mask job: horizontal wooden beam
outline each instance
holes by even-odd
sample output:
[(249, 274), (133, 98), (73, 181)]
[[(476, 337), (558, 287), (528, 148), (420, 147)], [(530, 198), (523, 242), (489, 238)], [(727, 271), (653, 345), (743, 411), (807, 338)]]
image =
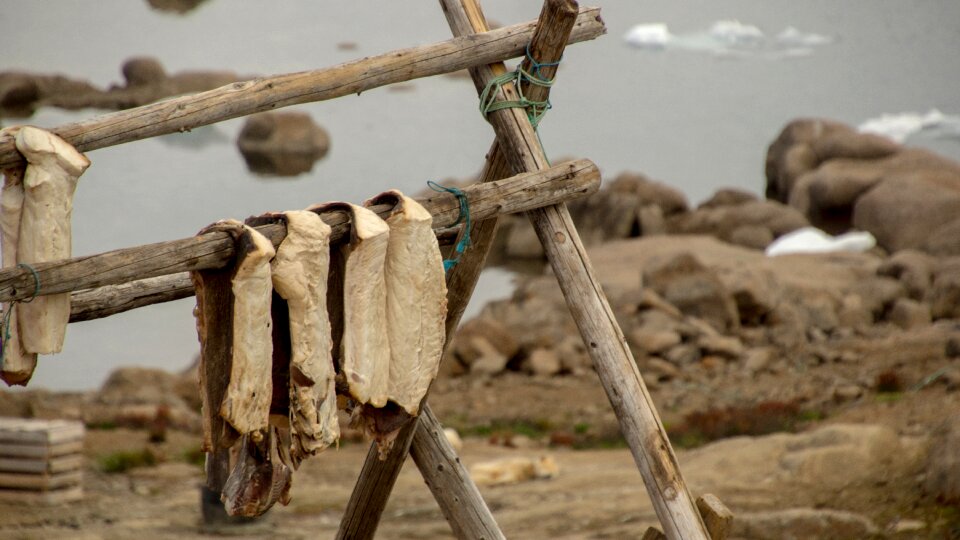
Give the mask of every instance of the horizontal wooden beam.
[[(223, 268), (234, 256), (234, 241), (226, 232), (212, 232), (192, 237), (117, 250), (100, 254), (31, 265), (40, 281), (40, 295), (54, 294), (119, 284), (147, 278), (203, 269)], [(501, 181), (479, 184), (462, 188), (469, 204), (472, 220), (479, 221), (496, 215), (522, 212), (589, 194), (599, 189), (600, 172), (590, 160), (581, 159), (564, 163), (538, 172), (518, 175)], [(0, 270), (0, 302), (30, 298), (36, 287), (34, 272), (26, 268), (10, 267)], [(434, 216), (434, 229), (445, 229), (456, 223), (460, 212), (458, 198), (446, 192), (417, 200)], [(333, 228), (331, 241), (337, 243), (350, 231), (347, 217), (338, 211), (322, 213), (325, 221)], [(281, 224), (267, 224), (256, 228), (278, 246), (285, 236), (285, 226)], [(385, 217), (391, 209), (387, 204), (370, 208)]]
[[(366, 91), (387, 85), (461, 70), (476, 65), (505, 60), (523, 55), (533, 33), (536, 21), (529, 21), (484, 33), (456, 38), (433, 44), (399, 50), (322, 69), (233, 83), (216, 89), (100, 116), (81, 122), (64, 125), (50, 130), (83, 152), (175, 132), (188, 131), (193, 128), (247, 115), (293, 105), (326, 100)], [(606, 31), (599, 15), (599, 8), (582, 8), (570, 42), (592, 40)], [(15, 148), (12, 136), (0, 134), (0, 170), (22, 164), (22, 158)]]

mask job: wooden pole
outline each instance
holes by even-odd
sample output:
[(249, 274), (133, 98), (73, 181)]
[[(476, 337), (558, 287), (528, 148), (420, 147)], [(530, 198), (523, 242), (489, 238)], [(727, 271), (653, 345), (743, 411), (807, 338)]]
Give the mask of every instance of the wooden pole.
[[(668, 438), (621, 330), (593, 272), (585, 251), (565, 205), (561, 204), (528, 213), (580, 331), (608, 397), (617, 415), (622, 432), (630, 447), (665, 533), (672, 539), (709, 539), (708, 534), (685, 484)], [(517, 109), (504, 109), (488, 115), (507, 160), (515, 172), (537, 170), (547, 166), (548, 162), (525, 112)], [(441, 0), (450, 26), (463, 32), (480, 32), (486, 28), (483, 15), (475, 0)], [(477, 73), (474, 78), (479, 93), (496, 74), (488, 66), (473, 68)], [(516, 99), (515, 89), (505, 86), (500, 99)]]
[[(50, 130), (83, 152), (170, 133), (188, 131), (193, 128), (247, 115), (293, 105), (325, 100), (362, 92), (390, 84), (461, 70), (477, 64), (504, 60), (522, 55), (534, 29), (534, 20), (474, 36), (395, 51), (323, 69), (233, 83), (216, 89), (104, 115), (85, 121), (64, 125)], [(597, 21), (599, 8), (585, 8), (580, 15), (583, 22), (571, 36), (574, 41), (586, 41), (601, 35), (604, 26)], [(16, 150), (12, 136), (0, 133), (0, 170), (23, 164), (22, 158)]]
[[(415, 456), (415, 461), (454, 532), (460, 538), (495, 539), (504, 537), (475, 485), (442, 434), (442, 427), (425, 402), (420, 417), (402, 430), (385, 460), (381, 461), (375, 447), (371, 446), (341, 523), (337, 538), (372, 538), (395, 481), (409, 450)], [(451, 340), (481, 272), (497, 228), (496, 218), (473, 224), (470, 234), (472, 246), (448, 275), (448, 316), (446, 324), (447, 344)], [(531, 55), (542, 63), (553, 62), (560, 59), (572, 26), (576, 23), (576, 11), (563, 10), (563, 3), (551, 0), (545, 3), (530, 45)], [(510, 175), (510, 171), (495, 141), (490, 150), (480, 179), (480, 183), (495, 181)], [(549, 91), (544, 87), (530, 86), (528, 97), (535, 100), (546, 100)], [(545, 67), (541, 74), (546, 77), (553, 77), (556, 67)], [(524, 59), (525, 70), (531, 68), (529, 59)]]
[[(227, 233), (213, 232), (192, 237), (113, 251), (101, 254), (32, 265), (40, 280), (42, 294), (53, 294), (129, 282), (139, 279), (196, 270), (222, 268), (234, 258), (234, 243)], [(465, 188), (473, 220), (481, 220), (503, 213), (516, 213), (595, 192), (599, 188), (600, 178), (598, 168), (588, 160), (577, 160), (559, 165), (549, 170), (492, 183), (480, 184)], [(11, 267), (0, 270), (0, 302), (32, 297), (37, 285), (33, 272), (25, 268)], [(442, 229), (455, 224), (460, 212), (458, 199), (449, 193), (440, 193), (418, 201), (434, 216), (434, 227)], [(323, 214), (324, 220), (333, 227), (332, 242), (343, 239), (348, 229), (347, 218), (339, 212)], [(283, 224), (270, 224), (256, 228), (277, 246), (286, 235)], [(371, 208), (384, 216), (391, 210), (387, 204)]]

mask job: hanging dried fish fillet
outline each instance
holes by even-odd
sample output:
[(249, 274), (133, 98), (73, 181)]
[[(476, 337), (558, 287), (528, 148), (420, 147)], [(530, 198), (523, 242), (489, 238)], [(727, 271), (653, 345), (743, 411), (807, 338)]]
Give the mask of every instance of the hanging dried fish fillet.
[(316, 213), (308, 211), (284, 212), (287, 233), (271, 265), (273, 284), (279, 295), (287, 301), (289, 312), (289, 327), (292, 354), (289, 367), (290, 379), (289, 410), (292, 464), (296, 467), (305, 456), (316, 454), (339, 439), (335, 385), (335, 371), (332, 358), (330, 322), (326, 308), (327, 284), (330, 255), (329, 250), (331, 230)]
[[(28, 163), (23, 182), (25, 192), (17, 252), (17, 263), (45, 262), (71, 257), (71, 218), (73, 197), (79, 176), (86, 170), (90, 163), (86, 157), (56, 135), (36, 127), (24, 126), (16, 134), (16, 147)], [(31, 353), (50, 354), (61, 352), (70, 312), (70, 293), (38, 296), (31, 302), (18, 304), (19, 327), (23, 348)]]
[(244, 233), (237, 240), (237, 265), (232, 281), (232, 290), (234, 297), (233, 322), (233, 350), (229, 384), (220, 409), (220, 415), (240, 433), (245, 434), (267, 428), (272, 394), (272, 346), (270, 305), (273, 291), (269, 262), (276, 255), (272, 243), (253, 228), (241, 225)]
[(237, 460), (224, 486), (221, 498), (229, 515), (254, 517), (262, 515), (278, 501), (285, 506), (289, 503), (292, 476), (290, 468), (282, 463), (279, 455), (280, 445), (279, 438), (272, 428), (265, 434), (261, 432), (244, 435), (240, 440)]
[[(22, 182), (24, 172), (24, 168), (15, 168), (4, 171), (4, 184), (0, 201), (0, 230), (2, 230), (2, 267), (11, 267), (17, 265), (17, 248), (24, 193)], [(3, 306), (4, 313), (11, 309), (9, 324), (9, 338), (3, 334), (3, 356), (1, 377), (9, 385), (17, 384), (25, 386), (32, 376), (37, 360), (37, 355), (23, 350), (20, 338), (17, 311), (11, 302)], [(3, 328), (0, 332), (7, 332)]]
[(341, 343), (340, 365), (353, 398), (360, 404), (369, 404), (375, 407), (384, 407), (388, 398), (390, 348), (387, 334), (386, 311), (386, 288), (384, 276), (384, 265), (389, 237), (389, 228), (381, 218), (366, 208), (346, 203), (330, 203), (309, 208), (313, 211), (341, 210), (349, 215), (352, 223), (350, 241), (343, 249), (346, 260), (343, 293), (343, 333)]
[(385, 275), (387, 294), (387, 326), (391, 352), (389, 398), (411, 415), (417, 416), (421, 402), (437, 373), (445, 339), (446, 297), (445, 275), (438, 243), (432, 228), (432, 215), (414, 200), (395, 190), (391, 190), (369, 200), (364, 205), (391, 204), (395, 206), (386, 221), (391, 229), (385, 264)]

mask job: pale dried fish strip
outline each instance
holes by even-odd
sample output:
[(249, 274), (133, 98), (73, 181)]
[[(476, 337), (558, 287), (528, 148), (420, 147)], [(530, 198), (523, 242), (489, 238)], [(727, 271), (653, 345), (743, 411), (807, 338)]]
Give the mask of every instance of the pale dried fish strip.
[(275, 254), (272, 242), (252, 227), (243, 226), (243, 233), (237, 241), (238, 259), (231, 286), (234, 297), (233, 322), (233, 349), (230, 379), (225, 396), (220, 408), (220, 415), (242, 435), (267, 428), (272, 395), (272, 356), (273, 352), (271, 306), (273, 288), (269, 263)]
[[(330, 257), (330, 242), (331, 228), (315, 213), (308, 211), (292, 211), (283, 213), (286, 223), (286, 234), (271, 265), (273, 284), (279, 295), (287, 301), (292, 355), (290, 362), (289, 414), (292, 443), (290, 450), (293, 464), (297, 466), (304, 457), (315, 454), (337, 441), (339, 437), (339, 424), (336, 417), (335, 370), (333, 363), (330, 321), (326, 308), (327, 286)], [(333, 407), (323, 407), (327, 401), (333, 402)]]
[(387, 326), (391, 352), (389, 398), (413, 416), (418, 415), (420, 403), (437, 374), (445, 339), (446, 297), (445, 275), (439, 246), (432, 228), (432, 215), (414, 200), (392, 189), (366, 202), (367, 206), (385, 203), (394, 205), (394, 209), (386, 219), (390, 232), (385, 267), (385, 276), (387, 291)]
[[(70, 258), (72, 238), (71, 218), (73, 197), (79, 177), (91, 163), (86, 157), (56, 135), (36, 127), (26, 126), (19, 129), (15, 139), (17, 148), (28, 163), (23, 182), (25, 192), (17, 250), (17, 263), (38, 263)], [(70, 313), (70, 293), (38, 296), (31, 302), (18, 304), (19, 327), (23, 348), (31, 353), (50, 354), (61, 352)]]
[[(0, 230), (2, 230), (2, 267), (11, 267), (17, 265), (17, 248), (24, 195), (23, 182), (24, 168), (15, 168), (4, 171), (4, 184), (0, 198)], [(6, 334), (7, 330), (0, 328), (0, 332), (4, 332), (3, 338), (3, 363), (1, 376), (8, 385), (18, 384), (25, 385), (32, 376), (37, 363), (37, 355), (23, 350), (19, 334), (17, 310), (13, 308), (14, 303), (6, 303), (3, 308), (5, 314), (12, 309), (9, 321), (9, 340)]]
[(341, 369), (349, 386), (352, 397), (360, 404), (369, 404), (375, 407), (383, 407), (388, 400), (389, 369), (390, 353), (386, 319), (386, 287), (384, 275), (384, 265), (389, 238), (389, 227), (377, 214), (363, 207), (345, 203), (329, 203), (309, 208), (313, 211), (342, 210), (350, 215), (352, 224), (350, 242), (342, 248), (346, 259), (343, 296), (344, 326), (341, 344)]

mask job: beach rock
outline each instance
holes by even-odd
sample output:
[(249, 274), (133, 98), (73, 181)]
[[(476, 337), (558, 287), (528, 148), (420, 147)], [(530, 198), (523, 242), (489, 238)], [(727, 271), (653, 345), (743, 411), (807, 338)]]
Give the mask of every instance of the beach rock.
[(903, 285), (908, 296), (915, 300), (922, 300), (930, 289), (933, 271), (936, 266), (936, 260), (931, 256), (921, 251), (908, 249), (896, 252), (883, 262), (877, 270), (878, 275), (889, 277), (899, 280)]
[(789, 122), (768, 148), (765, 167), (766, 179), (766, 197), (786, 204), (799, 177), (818, 168), (820, 164), (831, 159), (843, 158), (857, 160), (876, 159), (891, 155), (899, 150), (900, 146), (886, 138), (875, 135), (858, 133), (853, 128), (842, 123), (826, 119), (804, 118)]
[(848, 294), (843, 297), (840, 307), (837, 312), (838, 320), (838, 325), (842, 327), (856, 329), (863, 329), (873, 324), (874, 320), (873, 314), (865, 305), (862, 298), (859, 294)]
[(960, 258), (952, 258), (942, 263), (936, 273), (928, 296), (931, 309), (931, 314), (934, 319), (949, 318), (960, 318)]
[(752, 375), (766, 370), (771, 364), (774, 358), (775, 352), (772, 347), (760, 347), (756, 348), (752, 348), (746, 352), (744, 356), (743, 367), (744, 371)]
[(617, 176), (610, 184), (608, 190), (612, 193), (622, 196), (634, 196), (637, 200), (640, 207), (650, 204), (658, 206), (662, 209), (664, 217), (688, 211), (688, 203), (685, 195), (680, 191), (664, 183), (655, 181), (640, 173), (625, 172)]
[(757, 225), (743, 225), (737, 227), (730, 232), (729, 237), (729, 241), (733, 244), (760, 250), (764, 249), (775, 239), (772, 231), (765, 227)]
[(790, 508), (790, 509), (759, 512), (749, 512), (737, 513), (732, 523), (731, 533), (735, 538), (763, 540), (776, 539), (789, 540), (867, 538), (879, 534), (879, 529), (872, 520), (860, 514), (839, 510), (816, 508)]
[(147, 2), (154, 10), (172, 12), (181, 15), (185, 14), (195, 9), (206, 0), (147, 0)]
[[(468, 367), (476, 357), (476, 352), (470, 350), (469, 340), (476, 338), (482, 338), (495, 348), (499, 354), (509, 359), (519, 352), (520, 346), (509, 330), (499, 321), (495, 319), (481, 316), (470, 319), (461, 325), (457, 331), (452, 346), (455, 353)], [(460, 340), (465, 342), (461, 349)]]
[[(141, 428), (146, 427), (159, 420), (163, 421), (171, 427), (187, 431), (196, 432), (200, 431), (200, 415), (179, 394), (183, 389), (181, 377), (158, 369), (133, 367), (124, 367), (114, 371), (95, 395), (88, 406), (83, 409), (84, 419), (88, 424), (126, 426)], [(196, 381), (194, 381), (194, 393), (196, 393)]]
[(676, 332), (671, 330), (649, 330), (641, 326), (630, 331), (628, 337), (629, 344), (637, 350), (649, 354), (658, 354), (676, 345), (680, 344), (681, 340), (681, 336)]
[(700, 361), (702, 357), (700, 348), (692, 344), (682, 344), (669, 349), (664, 355), (665, 359), (674, 366), (688, 366), (696, 363)]
[(640, 372), (653, 376), (659, 382), (667, 381), (680, 378), (682, 372), (675, 364), (658, 357), (652, 356), (641, 361), (639, 366)]
[(784, 234), (809, 225), (808, 221), (800, 212), (781, 203), (774, 201), (748, 201), (737, 205), (713, 207), (701, 207), (694, 211), (673, 216), (667, 220), (667, 231), (673, 234), (710, 234), (728, 242), (735, 243), (739, 240), (747, 243), (746, 247), (756, 248), (765, 247), (760, 240), (769, 236), (771, 240)]
[(887, 317), (890, 322), (905, 330), (909, 330), (928, 325), (931, 323), (931, 314), (930, 309), (927, 305), (908, 298), (899, 298), (893, 304)]
[(126, 81), (127, 87), (132, 87), (153, 85), (162, 83), (167, 79), (167, 75), (160, 61), (152, 57), (133, 57), (125, 61), (121, 67), (121, 71)]
[(698, 209), (703, 208), (713, 208), (737, 205), (758, 200), (758, 195), (744, 190), (733, 188), (721, 188), (713, 194), (710, 198), (698, 205)]
[(717, 273), (721, 280), (732, 295), (736, 304), (741, 324), (748, 326), (755, 326), (761, 324), (769, 312), (781, 301), (782, 295), (781, 291), (782, 287), (773, 272), (753, 266), (744, 265), (719, 268)]
[(643, 273), (643, 282), (686, 315), (694, 316), (703, 319), (720, 332), (738, 329), (740, 320), (736, 304), (732, 296), (718, 277), (689, 253), (681, 253), (659, 264), (648, 266)]
[(310, 116), (304, 113), (286, 112), (270, 112), (249, 116), (238, 137), (237, 145), (251, 171), (260, 174), (291, 176), (310, 171), (315, 161), (325, 156), (329, 149), (330, 139), (326, 131), (315, 123)]
[[(879, 245), (890, 252), (912, 248), (927, 249), (927, 242), (935, 232), (954, 221), (960, 213), (960, 164), (946, 165), (932, 170), (917, 170), (887, 178), (875, 187), (858, 198), (853, 208), (853, 226), (861, 230), (870, 231), (876, 238)], [(938, 255), (958, 255), (960, 251), (950, 253), (949, 241)], [(924, 153), (930, 161), (946, 162), (944, 158)]]
[(957, 451), (960, 446), (960, 416), (955, 411), (950, 413), (938, 430), (934, 433), (930, 445), (930, 450), (926, 466), (926, 474), (924, 486), (928, 492), (942, 502), (955, 503), (960, 502), (960, 455)]
[(702, 336), (698, 339), (697, 344), (705, 354), (716, 355), (729, 359), (737, 359), (744, 354), (745, 349), (740, 339), (734, 336), (721, 336)]
[(5, 116), (20, 117), (30, 117), (33, 113), (37, 102), (41, 96), (41, 90), (36, 80), (28, 75), (21, 73), (0, 74), (0, 108)]
[(556, 352), (551, 349), (541, 348), (537, 348), (530, 353), (526, 361), (526, 365), (533, 375), (542, 376), (552, 376), (561, 372), (562, 366), (560, 359)]

